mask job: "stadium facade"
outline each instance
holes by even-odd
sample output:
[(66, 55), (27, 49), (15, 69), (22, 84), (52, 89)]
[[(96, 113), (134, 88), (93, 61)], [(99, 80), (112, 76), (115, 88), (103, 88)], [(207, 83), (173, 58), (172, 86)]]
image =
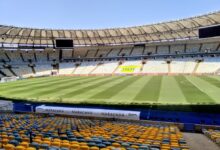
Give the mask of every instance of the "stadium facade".
[[(0, 77), (4, 80), (14, 76), (22, 78), (56, 75), (80, 76), (119, 75), (174, 75), (178, 74), (197, 75), (205, 74), (214, 75), (220, 74), (220, 36), (205, 38), (199, 38), (199, 29), (214, 26), (220, 25), (220, 11), (185, 19), (142, 26), (123, 28), (115, 28), (95, 30), (66, 30), (44, 29), (27, 28), (2, 25), (0, 25)], [(179, 118), (184, 122), (215, 124), (220, 124), (219, 118), (218, 114), (212, 114), (212, 119), (206, 116), (201, 116), (198, 120), (198, 112), (186, 112), (187, 119), (183, 117), (185, 112), (169, 112), (161, 110), (151, 110), (151, 104), (146, 109), (142, 108), (136, 108), (142, 111), (142, 119), (149, 119), (167, 121), (180, 121)], [(31, 106), (24, 103), (17, 103), (14, 108), (18, 110), (32, 110)], [(60, 48), (57, 44), (58, 40), (72, 41), (73, 46), (62, 46)], [(89, 106), (92, 107), (102, 107), (106, 108), (105, 106)], [(172, 119), (175, 113), (179, 116)], [(210, 105), (209, 108), (217, 108)], [(34, 107), (40, 104), (33, 104)], [(205, 118), (207, 121), (200, 121)], [(191, 110), (197, 110), (196, 108)], [(191, 118), (188, 116), (194, 116)], [(182, 106), (176, 107), (181, 108)]]
[[(199, 38), (199, 29), (209, 26), (214, 26), (220, 24), (220, 12), (215, 12), (209, 14), (180, 20), (161, 23), (150, 25), (141, 26), (126, 28), (117, 28), (97, 30), (61, 30), (41, 29), (25, 28), (9, 26), (0, 26), (1, 68), (0, 76), (21, 76), (28, 77), (38, 75), (47, 75), (52, 73), (59, 74), (77, 75), (112, 74), (129, 73), (126, 69), (131, 70), (130, 73), (142, 74), (176, 74), (180, 73), (187, 74), (219, 74), (218, 58), (220, 49), (219, 37), (207, 38)], [(61, 39), (73, 40), (74, 47), (70, 48), (58, 48), (55, 41)], [(130, 68), (125, 66), (134, 65)]]

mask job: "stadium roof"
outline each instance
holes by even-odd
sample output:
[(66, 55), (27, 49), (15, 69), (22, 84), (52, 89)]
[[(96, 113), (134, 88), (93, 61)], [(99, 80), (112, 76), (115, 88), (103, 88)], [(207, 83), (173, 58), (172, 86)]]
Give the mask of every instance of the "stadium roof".
[(56, 39), (73, 39), (75, 45), (83, 46), (88, 45), (117, 45), (131, 43), (131, 44), (140, 43), (145, 43), (159, 41), (169, 41), (185, 39), (194, 39), (198, 38), (198, 29), (202, 27), (210, 26), (220, 24), (220, 11), (215, 12), (199, 16), (173, 21), (165, 22), (149, 25), (138, 26), (125, 28), (111, 28), (107, 29), (85, 30), (78, 30), (44, 29), (28, 28), (16, 27), (12, 26), (0, 25), (0, 43), (15, 44), (40, 45), (53, 45), (53, 41)]

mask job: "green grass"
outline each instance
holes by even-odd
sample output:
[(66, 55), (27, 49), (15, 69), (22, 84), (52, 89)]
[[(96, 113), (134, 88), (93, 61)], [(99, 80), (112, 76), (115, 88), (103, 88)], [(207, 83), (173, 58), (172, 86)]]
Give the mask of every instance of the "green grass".
[(144, 86), (136, 96), (134, 99), (138, 101), (147, 102), (145, 101), (152, 102), (157, 102), (159, 98), (160, 92), (161, 83), (162, 79), (162, 76), (155, 76), (151, 78)]
[(79, 103), (102, 104), (138, 104), (142, 105), (155, 104), (220, 104), (220, 77), (216, 76), (204, 76), (200, 77), (192, 76), (118, 76), (106, 77), (101, 76), (97, 77), (49, 77), (29, 79), (13, 82), (0, 84), (0, 97), (6, 98), (32, 101), (37, 102), (53, 102), (78, 104)]

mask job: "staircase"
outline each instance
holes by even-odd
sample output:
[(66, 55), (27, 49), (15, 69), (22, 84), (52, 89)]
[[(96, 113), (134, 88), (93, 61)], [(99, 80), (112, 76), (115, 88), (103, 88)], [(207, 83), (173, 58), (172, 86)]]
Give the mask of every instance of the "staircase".
[(71, 74), (75, 74), (74, 73), (76, 70), (81, 64), (76, 64), (74, 69)]
[(168, 74), (171, 74), (171, 65), (172, 64), (168, 63)]
[(91, 74), (99, 67), (99, 66), (103, 64), (104, 63), (99, 63), (88, 73)]
[(144, 61), (141, 63), (140, 72), (144, 71), (143, 70), (144, 66), (147, 62), (148, 61)]
[(33, 66), (32, 65), (31, 69), (34, 75), (35, 73), (36, 75), (36, 72)]
[(205, 136), (205, 135), (197, 133), (183, 133), (184, 138), (189, 146), (191, 150), (219, 150), (219, 148), (217, 144), (216, 144)]
[(37, 61), (37, 57), (35, 52), (34, 51), (34, 57), (36, 63)]
[(215, 74), (220, 75), (220, 68), (216, 70), (215, 73)]
[(114, 70), (112, 73), (113, 76), (118, 69), (119, 67), (120, 69), (120, 67), (124, 62), (123, 61), (119, 61), (118, 65)]
[(10, 62), (11, 60), (7, 53), (5, 51), (5, 56), (7, 57)]
[(198, 68), (200, 64), (200, 62), (197, 62), (196, 66), (195, 66), (192, 74), (196, 74)]
[(20, 56), (23, 62), (25, 62), (25, 60), (21, 52), (20, 55)]
[(18, 76), (16, 74), (12, 69), (13, 68), (8, 68), (8, 69), (14, 76)]
[(4, 76), (7, 76), (5, 73), (0, 70), (0, 74)]

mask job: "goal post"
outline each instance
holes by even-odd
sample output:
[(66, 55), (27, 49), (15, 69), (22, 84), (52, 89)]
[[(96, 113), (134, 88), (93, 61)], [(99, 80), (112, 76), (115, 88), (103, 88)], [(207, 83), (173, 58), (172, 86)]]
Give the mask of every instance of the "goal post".
[(13, 77), (5, 77), (1, 78), (1, 83), (10, 82), (19, 80), (19, 77), (11, 76)]

